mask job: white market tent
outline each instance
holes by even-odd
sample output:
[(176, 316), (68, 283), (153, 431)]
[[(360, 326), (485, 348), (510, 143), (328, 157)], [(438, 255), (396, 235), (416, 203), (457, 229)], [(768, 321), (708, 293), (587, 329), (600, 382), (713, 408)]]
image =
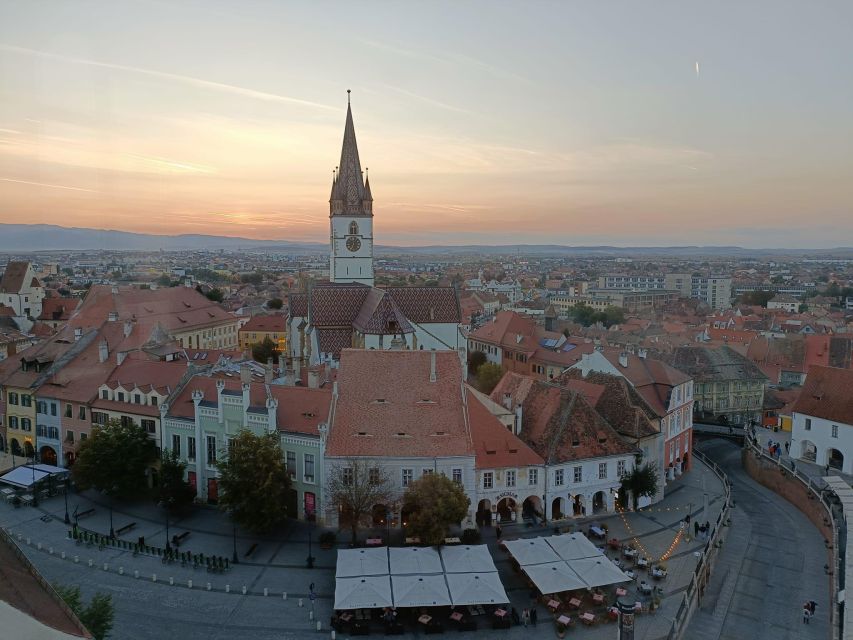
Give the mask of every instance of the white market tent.
[(336, 578), (334, 609), (338, 610), (343, 609), (378, 608), (392, 606), (392, 595), (389, 575), (382, 576), (369, 576), (350, 578)]
[(569, 561), (582, 558), (599, 557), (603, 554), (587, 537), (580, 533), (573, 533), (569, 534), (556, 535), (545, 538), (547, 542), (559, 556), (563, 560)]
[(344, 549), (338, 550), (336, 572), (336, 578), (389, 575), (388, 547), (371, 547), (358, 549)]
[(438, 551), (432, 547), (392, 547), (388, 549), (390, 569), (391, 575), (436, 574), (443, 573), (442, 563)]
[(524, 566), (523, 570), (536, 586), (542, 594), (550, 594), (577, 589), (583, 589), (589, 586), (564, 560), (550, 563)]
[(488, 572), (486, 573), (449, 573), (445, 575), (450, 594), (451, 601), (454, 606), (461, 606), (479, 604), (504, 604), (510, 602), (497, 572)]
[(444, 574), (436, 575), (396, 575), (391, 577), (393, 598), (395, 607), (415, 607), (446, 606), (450, 605), (451, 601)]
[(560, 561), (560, 558), (551, 546), (546, 542), (545, 538), (540, 537), (532, 538), (512, 540), (503, 543), (515, 560), (522, 566), (537, 564), (542, 564)]
[(33, 484), (39, 482), (50, 475), (48, 472), (39, 470), (37, 466), (35, 470), (29, 466), (21, 466), (13, 469), (0, 478), (0, 482), (12, 485), (21, 488), (31, 488)]
[(587, 558), (571, 561), (570, 566), (581, 578), (589, 587), (601, 586), (630, 581), (631, 579), (607, 558), (602, 555), (597, 558)]
[(445, 572), (449, 574), (456, 573), (486, 573), (498, 571), (486, 544), (482, 545), (450, 546), (444, 546), (440, 549), (440, 553)]

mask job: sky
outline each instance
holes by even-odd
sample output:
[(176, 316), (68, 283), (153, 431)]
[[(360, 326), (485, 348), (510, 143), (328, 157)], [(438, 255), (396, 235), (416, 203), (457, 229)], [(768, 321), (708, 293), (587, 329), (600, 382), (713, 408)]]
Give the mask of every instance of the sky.
[(542, 243), (625, 246), (720, 245), (803, 248), (853, 245), (853, 3), (772, 0), (604, 2), (403, 1), (323, 2), (179, 0), (0, 0), (0, 223), (43, 223), (163, 234), (196, 233), (300, 241), (326, 241), (331, 174), (339, 158), (349, 88), (362, 166), (370, 169), (376, 243), (397, 245)]

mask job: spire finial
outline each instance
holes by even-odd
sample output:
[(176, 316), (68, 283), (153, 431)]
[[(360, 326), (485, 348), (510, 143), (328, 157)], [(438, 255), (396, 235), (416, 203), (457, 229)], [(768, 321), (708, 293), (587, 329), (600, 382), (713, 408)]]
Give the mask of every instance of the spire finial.
[(350, 98), (351, 90), (349, 89), (347, 90), (348, 98), (347, 96), (348, 104), (349, 106), (350, 104)]

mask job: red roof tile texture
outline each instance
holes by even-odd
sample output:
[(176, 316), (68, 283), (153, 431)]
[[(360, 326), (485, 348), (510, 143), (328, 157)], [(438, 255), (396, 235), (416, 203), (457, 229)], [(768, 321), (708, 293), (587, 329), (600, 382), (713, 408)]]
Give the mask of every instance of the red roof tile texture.
[(476, 458), (475, 467), (485, 469), (512, 468), (545, 464), (543, 458), (504, 426), (484, 405), (475, 395), (466, 389), (469, 422)]
[(240, 333), (255, 332), (284, 332), (286, 328), (287, 317), (281, 314), (273, 315), (258, 315), (254, 316), (240, 329)]
[[(7, 264), (0, 282), (0, 293), (5, 293), (18, 294), (25, 285), (27, 272), (30, 263), (26, 261), (11, 261)], [(33, 279), (34, 286), (39, 286), (37, 280)]]
[(853, 370), (819, 366), (814, 366), (809, 369), (805, 383), (793, 408), (794, 412), (845, 424), (853, 424), (853, 395), (850, 390), (853, 389)]

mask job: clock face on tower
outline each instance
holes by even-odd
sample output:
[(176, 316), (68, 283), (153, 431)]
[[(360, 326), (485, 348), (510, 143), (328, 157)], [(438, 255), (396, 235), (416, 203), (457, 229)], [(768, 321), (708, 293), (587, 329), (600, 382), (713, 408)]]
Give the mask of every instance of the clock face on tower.
[(359, 250), (361, 246), (361, 242), (359, 238), (354, 236), (349, 236), (346, 241), (346, 248), (351, 252), (355, 252)]

